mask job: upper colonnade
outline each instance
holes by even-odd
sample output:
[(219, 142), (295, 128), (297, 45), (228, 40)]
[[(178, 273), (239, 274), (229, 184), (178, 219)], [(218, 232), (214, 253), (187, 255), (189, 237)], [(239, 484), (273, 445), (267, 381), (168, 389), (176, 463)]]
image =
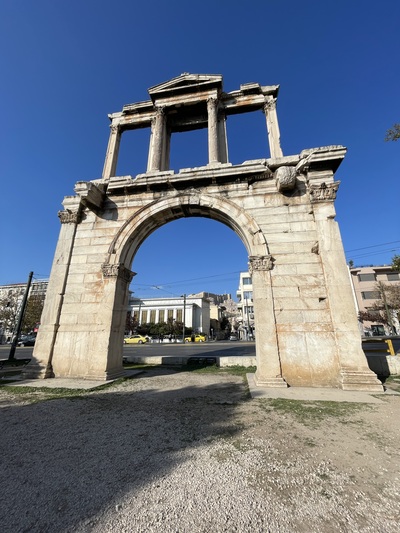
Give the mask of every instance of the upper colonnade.
[(228, 93), (223, 92), (222, 75), (197, 75), (184, 73), (179, 76), (149, 89), (150, 100), (124, 106), (121, 112), (110, 114), (111, 129), (103, 173), (102, 181), (107, 181), (116, 174), (119, 147), (122, 133), (128, 130), (150, 127), (151, 132), (147, 172), (169, 171), (171, 133), (208, 128), (208, 165), (212, 166), (229, 162), (226, 129), (226, 116), (260, 110), (265, 113), (271, 159), (282, 157), (279, 129), (276, 110), (276, 104), (279, 86), (262, 86), (257, 83), (249, 83), (241, 85), (239, 90)]

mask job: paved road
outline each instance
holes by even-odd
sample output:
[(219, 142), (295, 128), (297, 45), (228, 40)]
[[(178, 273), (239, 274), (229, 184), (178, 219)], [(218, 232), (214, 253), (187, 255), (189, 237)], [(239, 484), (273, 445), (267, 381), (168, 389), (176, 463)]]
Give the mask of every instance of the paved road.
[[(209, 357), (220, 356), (255, 356), (255, 342), (249, 342), (239, 341), (235, 342), (223, 341), (216, 342), (176, 344), (162, 343), (150, 343), (143, 345), (124, 345), (124, 355), (151, 356), (205, 356)], [(383, 355), (387, 349), (387, 345), (383, 341), (375, 340), (363, 343), (363, 349), (369, 355)], [(17, 347), (15, 354), (15, 358), (27, 358), (32, 356), (33, 347)], [(10, 345), (0, 345), (0, 359), (7, 359), (10, 349)], [(396, 353), (400, 353), (400, 336), (392, 339), (394, 348)]]
[[(150, 343), (142, 345), (124, 345), (124, 355), (150, 356), (205, 356), (209, 357), (222, 356), (255, 356), (255, 342), (245, 342), (239, 341), (235, 342), (223, 341), (217, 342), (195, 343), (178, 344), (160, 343)], [(17, 347), (15, 354), (15, 358), (27, 358), (32, 357), (33, 347)], [(7, 359), (10, 349), (10, 345), (0, 345), (0, 359)]]

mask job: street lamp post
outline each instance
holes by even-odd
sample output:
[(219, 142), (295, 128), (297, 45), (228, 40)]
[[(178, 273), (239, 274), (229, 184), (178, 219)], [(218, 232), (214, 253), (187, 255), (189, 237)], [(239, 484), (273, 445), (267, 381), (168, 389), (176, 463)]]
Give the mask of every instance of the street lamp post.
[(12, 342), (11, 346), (8, 360), (14, 360), (15, 356), (15, 352), (18, 341), (18, 337), (19, 337), (26, 307), (32, 278), (34, 273), (30, 271), (27, 284), (22, 303), (20, 309), (15, 332)]
[(185, 328), (186, 310), (186, 294), (184, 294), (183, 297), (183, 341), (181, 342), (185, 343)]
[(250, 328), (249, 311), (248, 304), (248, 300), (246, 296), (246, 307), (247, 323), (247, 327), (248, 331), (247, 332), (247, 340), (249, 340), (250, 332), (251, 331)]

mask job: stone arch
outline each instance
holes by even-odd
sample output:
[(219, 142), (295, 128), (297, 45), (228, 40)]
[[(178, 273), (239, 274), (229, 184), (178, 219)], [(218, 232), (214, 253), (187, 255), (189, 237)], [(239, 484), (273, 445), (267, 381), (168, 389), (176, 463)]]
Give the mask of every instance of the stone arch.
[(122, 263), (126, 268), (130, 268), (138, 248), (151, 233), (166, 223), (185, 217), (207, 217), (222, 223), (231, 228), (238, 236), (245, 246), (249, 256), (263, 256), (268, 255), (268, 246), (264, 236), (259, 226), (253, 218), (235, 203), (227, 199), (221, 198), (216, 198), (196, 190), (188, 192), (154, 202), (144, 207), (130, 217), (123, 225), (111, 243), (108, 254), (108, 262), (115, 264)]
[[(141, 244), (152, 232), (166, 223), (184, 217), (209, 217), (230, 227), (240, 238), (247, 250), (252, 281), (256, 329), (257, 385), (280, 387), (293, 386), (333, 387), (381, 391), (382, 385), (368, 367), (361, 345), (348, 272), (333, 204), (340, 184), (333, 177), (346, 152), (344, 147), (335, 145), (304, 150), (300, 154), (283, 156), (276, 107), (279, 85), (263, 86), (249, 82), (228, 93), (223, 90), (221, 75), (184, 74), (149, 89), (150, 100), (124, 106), (121, 112), (110, 114), (111, 126), (102, 179), (76, 183), (74, 196), (65, 197), (59, 217), (62, 225), (53, 263), (42, 320), (33, 354), (37, 364), (31, 365), (27, 374), (33, 377), (67, 377), (109, 379), (123, 375), (121, 333), (126, 319), (128, 288), (133, 275), (129, 269)], [(261, 110), (265, 115), (270, 156), (233, 165), (229, 163), (226, 120), (229, 115)], [(171, 134), (202, 128), (208, 129), (208, 165), (183, 169), (176, 173), (168, 166)], [(124, 131), (147, 127), (151, 129), (147, 172), (136, 176), (116, 176), (119, 145)]]

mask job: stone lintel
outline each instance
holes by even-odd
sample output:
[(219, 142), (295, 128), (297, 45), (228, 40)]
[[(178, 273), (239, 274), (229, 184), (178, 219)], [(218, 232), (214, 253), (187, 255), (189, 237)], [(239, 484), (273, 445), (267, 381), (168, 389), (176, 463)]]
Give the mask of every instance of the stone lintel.
[(177, 175), (172, 171), (151, 172), (140, 174), (135, 177), (126, 176), (111, 178), (109, 182), (107, 192), (114, 192), (121, 189), (134, 191), (134, 189), (165, 187), (166, 183), (181, 188), (187, 188), (189, 184), (200, 180), (204, 183), (217, 183), (221, 180), (225, 183), (230, 181), (232, 182), (236, 181), (251, 182), (269, 179), (273, 176), (268, 168), (260, 162), (253, 164), (243, 165), (219, 164), (209, 165), (192, 169), (183, 169)]
[(378, 379), (375, 373), (369, 370), (363, 371), (342, 370), (340, 373), (339, 384), (342, 390), (354, 391), (381, 392), (385, 392), (382, 384)]

